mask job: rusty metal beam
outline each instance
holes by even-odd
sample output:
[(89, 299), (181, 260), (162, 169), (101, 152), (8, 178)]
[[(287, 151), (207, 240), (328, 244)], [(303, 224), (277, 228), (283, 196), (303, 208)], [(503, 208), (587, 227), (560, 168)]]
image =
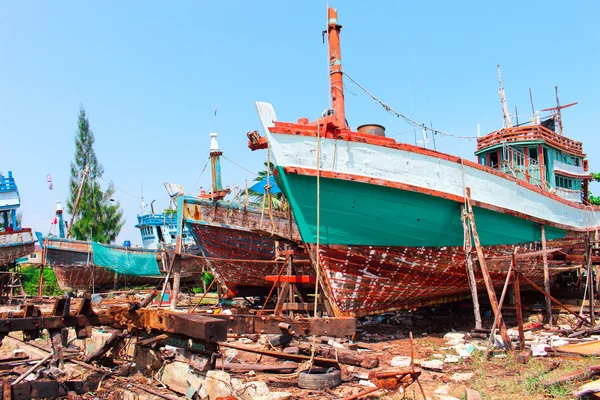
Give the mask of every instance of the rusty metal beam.
[(213, 315), (214, 318), (222, 319), (227, 321), (227, 333), (232, 334), (274, 334), (283, 333), (278, 324), (282, 323), (291, 325), (293, 331), (296, 336), (325, 335), (335, 337), (342, 337), (351, 336), (356, 333), (356, 319), (351, 317), (323, 318), (300, 318), (294, 319), (286, 317), (246, 315), (237, 315), (233, 316), (225, 315)]

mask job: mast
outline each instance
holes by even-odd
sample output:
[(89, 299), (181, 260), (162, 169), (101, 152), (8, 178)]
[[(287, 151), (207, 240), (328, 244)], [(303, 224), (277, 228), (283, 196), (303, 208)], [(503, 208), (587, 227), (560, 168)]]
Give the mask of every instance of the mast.
[(214, 200), (222, 200), (230, 192), (230, 188), (223, 188), (222, 184), (221, 175), (220, 158), (223, 153), (219, 148), (217, 140), (218, 134), (214, 132), (211, 135), (210, 152), (212, 179), (212, 189), (210, 193), (206, 193), (203, 189), (198, 197)]
[(547, 111), (554, 112), (555, 128), (556, 133), (563, 135), (563, 130), (562, 115), (561, 111), (563, 108), (567, 108), (572, 106), (578, 104), (577, 102), (572, 103), (562, 106), (560, 104), (558, 92), (558, 88), (559, 87), (555, 86), (556, 100), (556, 107), (548, 108), (540, 110), (543, 111)]
[(337, 11), (331, 7), (328, 10), (328, 37), (329, 47), (330, 69), (331, 94), (332, 102), (332, 107), (334, 111), (333, 120), (334, 125), (339, 128), (346, 128), (344, 97), (343, 78), (341, 54), (340, 39), (340, 33), (342, 26), (338, 24)]
[(500, 66), (498, 63), (497, 67), (499, 82), (499, 93), (502, 106), (503, 116), (503, 127), (505, 128), (509, 128), (513, 126), (512, 123), (508, 110), (507, 104), (506, 101), (504, 89), (502, 84), (502, 80), (500, 68)]

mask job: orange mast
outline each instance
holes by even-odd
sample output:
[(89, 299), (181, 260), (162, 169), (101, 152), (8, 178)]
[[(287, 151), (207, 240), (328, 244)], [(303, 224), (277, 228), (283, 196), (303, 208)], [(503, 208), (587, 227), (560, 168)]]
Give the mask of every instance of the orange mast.
[(337, 11), (331, 7), (328, 10), (328, 28), (330, 67), (331, 95), (332, 99), (332, 107), (334, 111), (333, 122), (336, 127), (342, 129), (346, 127), (343, 81), (342, 63), (341, 58), (340, 38), (339, 36), (342, 26), (338, 24)]

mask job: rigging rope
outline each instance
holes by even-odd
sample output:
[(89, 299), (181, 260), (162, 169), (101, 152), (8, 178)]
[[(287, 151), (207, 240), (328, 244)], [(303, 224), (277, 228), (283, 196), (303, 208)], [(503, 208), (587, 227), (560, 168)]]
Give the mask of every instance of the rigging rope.
[(316, 153), (317, 161), (317, 179), (316, 196), (317, 194), (316, 203), (316, 253), (315, 257), (316, 261), (316, 281), (315, 288), (314, 311), (314, 317), (317, 318), (318, 302), (318, 296), (320, 277), (320, 262), (319, 258), (320, 236), (320, 175), (321, 153), (321, 135), (320, 128), (321, 124), (318, 120), (317, 127), (317, 149)]
[(380, 104), (386, 111), (395, 115), (403, 119), (408, 123), (416, 127), (419, 127), (435, 134), (463, 139), (477, 139), (477, 136), (464, 136), (451, 134), (438, 130), (428, 127), (424, 124), (419, 123), (406, 116), (395, 110), (390, 106), (379, 99), (356, 81), (351, 77), (344, 71), (342, 72), (345, 76), (362, 90), (374, 100)]

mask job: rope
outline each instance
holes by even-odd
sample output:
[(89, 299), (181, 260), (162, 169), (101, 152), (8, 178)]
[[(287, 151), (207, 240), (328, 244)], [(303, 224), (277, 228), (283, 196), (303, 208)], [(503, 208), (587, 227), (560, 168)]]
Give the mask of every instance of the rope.
[(204, 172), (206, 169), (210, 159), (210, 157), (208, 157), (204, 167), (203, 168), (196, 182), (193, 187), (192, 192), (193, 193)]
[(317, 185), (316, 192), (317, 190), (316, 207), (316, 247), (315, 251), (316, 253), (315, 257), (316, 261), (316, 281), (315, 288), (314, 311), (314, 317), (317, 318), (318, 302), (318, 296), (320, 277), (320, 262), (319, 258), (320, 236), (320, 175), (321, 153), (321, 143), (320, 120), (317, 123), (317, 150), (316, 154), (317, 160)]
[(424, 124), (419, 123), (404, 115), (395, 110), (390, 106), (380, 100), (346, 73), (345, 70), (341, 72), (351, 81), (355, 84), (375, 101), (379, 103), (386, 111), (399, 117), (403, 119), (408, 123), (416, 127), (419, 127), (428, 131), (431, 131), (434, 135), (436, 134), (463, 139), (477, 139), (477, 136), (463, 136), (451, 134), (428, 127)]
[(258, 175), (257, 173), (246, 168), (230, 159), (223, 155), (221, 155), (221, 157), (232, 163), (242, 169), (246, 171), (255, 176), (259, 176)]

